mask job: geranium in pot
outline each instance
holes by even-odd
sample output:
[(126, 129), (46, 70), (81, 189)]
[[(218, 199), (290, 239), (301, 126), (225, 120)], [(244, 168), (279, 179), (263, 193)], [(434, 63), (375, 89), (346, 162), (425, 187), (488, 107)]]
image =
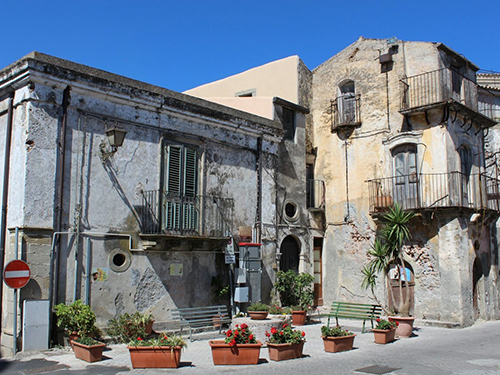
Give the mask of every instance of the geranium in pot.
[(328, 325), (326, 326), (322, 326), (321, 331), (324, 347), (325, 352), (330, 352), (334, 353), (344, 351), (352, 350), (353, 348), (354, 339), (356, 335), (350, 331), (342, 329), (341, 326), (338, 325), (331, 329)]
[(304, 325), (306, 321), (307, 312), (312, 306), (314, 299), (314, 294), (313, 287), (314, 277), (306, 272), (298, 273), (292, 270), (285, 271), (277, 271), (276, 278), (275, 289), (279, 294), (282, 306), (290, 306), (292, 309), (292, 323), (295, 325)]
[(160, 333), (158, 337), (146, 339), (138, 337), (130, 341), (127, 347), (130, 355), (132, 366), (134, 368), (178, 368), (180, 363), (182, 349), (187, 346), (186, 342), (179, 336), (174, 335), (169, 336), (165, 333)]
[[(382, 225), (374, 242), (368, 252), (371, 259), (369, 263), (363, 268), (363, 280), (362, 287), (366, 289), (370, 289), (375, 299), (382, 307), (385, 313), (394, 316), (389, 316), (389, 320), (398, 321), (399, 323), (396, 333), (396, 335), (404, 337), (410, 336), (413, 328), (413, 322), (415, 318), (410, 316), (410, 280), (407, 280), (407, 275), (405, 263), (405, 255), (404, 246), (411, 237), (411, 233), (409, 227), (410, 222), (415, 215), (410, 211), (405, 211), (400, 205), (396, 204), (382, 216)], [(388, 286), (391, 299), (393, 302), (392, 310), (380, 303), (376, 296), (374, 290), (376, 285), (376, 281), (378, 273), (383, 273)], [(397, 280), (398, 298), (395, 298), (394, 291), (391, 286), (391, 280)], [(389, 277), (389, 271), (392, 266), (395, 272)]]
[(57, 318), (56, 322), (57, 326), (63, 329), (65, 334), (70, 337), (69, 338), (71, 346), (73, 346), (72, 341), (79, 337), (92, 337), (98, 330), (97, 326), (95, 325), (96, 317), (90, 306), (83, 304), (81, 300), (77, 300), (70, 304), (61, 303), (53, 307)]
[(375, 343), (382, 344), (390, 343), (395, 340), (395, 335), (396, 329), (399, 324), (398, 322), (392, 322), (384, 319), (376, 318), (377, 326), (372, 330), (374, 334)]
[(102, 360), (102, 354), (106, 344), (87, 336), (83, 337), (79, 337), (72, 341), (75, 357), (83, 360), (87, 362), (96, 362)]
[(223, 340), (214, 340), (208, 341), (211, 349), (214, 365), (243, 365), (258, 364), (258, 363), (262, 342), (257, 341), (247, 324), (244, 323), (240, 325), (236, 325), (234, 330), (229, 329), (226, 333), (226, 338)]
[(270, 359), (276, 361), (299, 358), (302, 357), (304, 342), (305, 344), (305, 332), (298, 330), (294, 330), (289, 324), (284, 324), (281, 329), (274, 327), (272, 327), (270, 332), (266, 331), (267, 343)]
[(251, 304), (247, 309), (247, 313), (249, 317), (253, 320), (263, 320), (267, 318), (269, 311), (269, 306), (265, 304), (260, 302), (258, 302)]

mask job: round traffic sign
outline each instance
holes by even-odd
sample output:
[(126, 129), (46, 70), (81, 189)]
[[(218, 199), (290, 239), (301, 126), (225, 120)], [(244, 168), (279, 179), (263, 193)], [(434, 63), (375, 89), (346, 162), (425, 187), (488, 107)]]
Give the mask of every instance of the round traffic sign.
[(3, 272), (3, 276), (5, 284), (11, 288), (16, 289), (24, 287), (28, 283), (30, 279), (31, 274), (30, 269), (27, 263), (21, 260), (11, 260), (5, 267)]

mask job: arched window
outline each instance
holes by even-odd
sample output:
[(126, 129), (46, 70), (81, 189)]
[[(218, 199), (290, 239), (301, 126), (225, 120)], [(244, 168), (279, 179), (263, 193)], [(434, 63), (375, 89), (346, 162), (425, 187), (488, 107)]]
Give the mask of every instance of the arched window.
[(340, 94), (338, 100), (338, 124), (352, 124), (356, 123), (356, 105), (355, 86), (355, 82), (351, 80), (347, 80), (341, 85), (339, 87)]

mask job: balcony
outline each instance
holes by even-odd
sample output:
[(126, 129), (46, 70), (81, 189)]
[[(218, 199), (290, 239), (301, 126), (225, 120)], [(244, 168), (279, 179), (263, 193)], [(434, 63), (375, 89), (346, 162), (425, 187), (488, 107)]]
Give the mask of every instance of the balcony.
[(223, 238), (227, 239), (228, 234), (231, 233), (231, 225), (233, 217), (233, 211), (234, 203), (233, 199), (210, 196), (198, 196), (194, 197), (176, 196), (170, 195), (163, 191), (154, 190), (152, 191), (143, 191), (142, 207), (141, 212), (141, 220), (142, 224), (141, 229), (143, 235), (156, 235), (182, 237)]
[(361, 96), (353, 94), (345, 94), (336, 98), (331, 101), (332, 131), (341, 128), (360, 126), (361, 124), (360, 108), (361, 102)]
[(500, 181), (482, 174), (476, 174), (467, 176), (459, 172), (436, 174), (419, 174), (403, 175), (395, 177), (368, 180), (370, 212), (372, 214), (383, 212), (389, 207), (396, 203), (408, 210), (435, 210), (448, 208), (453, 209), (487, 210), (500, 211)]
[(317, 180), (309, 179), (306, 186), (307, 204), (307, 208), (311, 211), (320, 211), (324, 210), (325, 202), (325, 184), (323, 180)]

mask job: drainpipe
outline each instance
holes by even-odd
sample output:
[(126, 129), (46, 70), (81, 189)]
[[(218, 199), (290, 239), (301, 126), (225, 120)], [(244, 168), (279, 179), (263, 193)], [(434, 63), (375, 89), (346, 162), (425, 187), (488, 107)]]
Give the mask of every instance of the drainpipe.
[[(6, 133), (4, 155), (3, 178), (2, 208), (2, 214), (0, 232), (0, 260), (1, 270), (4, 270), (4, 261), (6, 237), (7, 225), (7, 211), (8, 197), (9, 183), (10, 165), (11, 143), (13, 123), (13, 108), (14, 92), (12, 92), (8, 99), (8, 108), (6, 129)], [(2, 316), (3, 316), (2, 309), (3, 303), (0, 303), (0, 323), (3, 327)], [(3, 300), (3, 282), (0, 282), (0, 295)]]
[(258, 160), (257, 169), (258, 188), (257, 195), (257, 224), (255, 240), (257, 243), (261, 243), (262, 223), (262, 137), (257, 137), (257, 156)]
[[(65, 170), (66, 136), (68, 109), (70, 102), (70, 86), (67, 86), (64, 91), (62, 103), (63, 115), (61, 128), (60, 149), (61, 156), (60, 161), (60, 169), (58, 185), (59, 196), (57, 210), (56, 233), (62, 231), (63, 198)], [(60, 255), (62, 246), (61, 243), (61, 239), (59, 236), (58, 249), (55, 259), (54, 272), (54, 278), (53, 303), (57, 305), (59, 271)]]

